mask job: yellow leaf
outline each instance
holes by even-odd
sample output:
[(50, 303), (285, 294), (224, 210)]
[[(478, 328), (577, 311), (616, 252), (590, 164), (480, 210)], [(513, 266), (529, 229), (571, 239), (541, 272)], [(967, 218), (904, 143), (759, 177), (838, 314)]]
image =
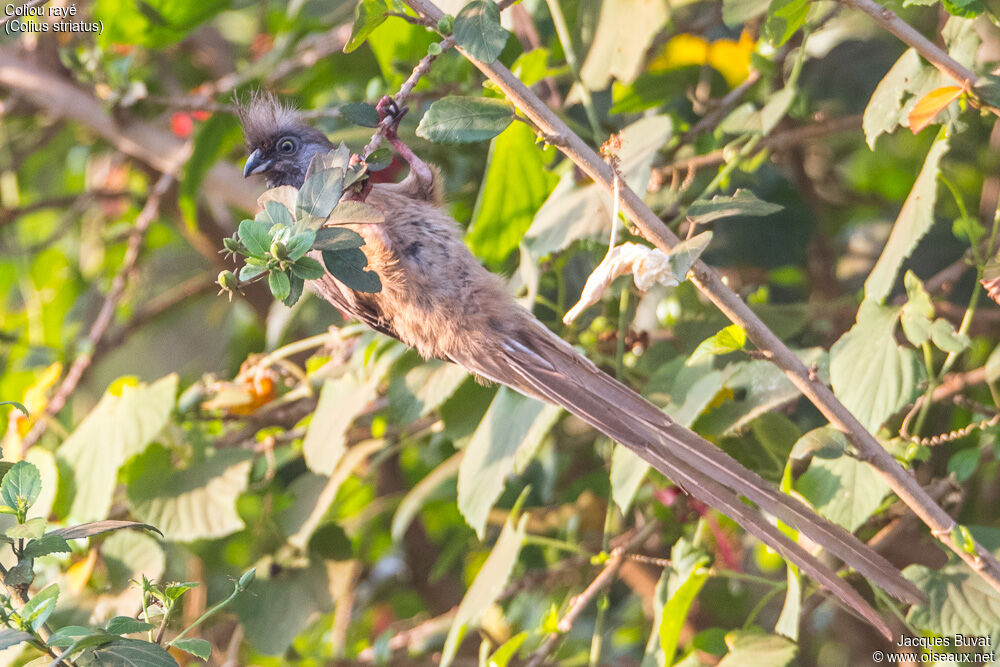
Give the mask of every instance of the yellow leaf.
[(91, 548), (86, 558), (71, 565), (67, 570), (64, 576), (68, 591), (74, 595), (79, 595), (85, 588), (91, 576), (97, 561), (98, 553), (97, 549)]
[(669, 40), (664, 47), (663, 53), (654, 59), (649, 66), (649, 71), (653, 72), (662, 71), (689, 65), (702, 65), (707, 63), (709, 43), (700, 36), (683, 33), (677, 35)]
[(908, 116), (908, 126), (915, 135), (929, 125), (940, 112), (963, 94), (963, 88), (959, 86), (946, 86), (934, 90), (926, 95), (913, 107)]
[(738, 42), (730, 39), (721, 39), (711, 43), (708, 50), (707, 59), (708, 63), (724, 77), (731, 88), (736, 87), (746, 79), (750, 71), (751, 56), (756, 46), (754, 41), (748, 32), (744, 31)]

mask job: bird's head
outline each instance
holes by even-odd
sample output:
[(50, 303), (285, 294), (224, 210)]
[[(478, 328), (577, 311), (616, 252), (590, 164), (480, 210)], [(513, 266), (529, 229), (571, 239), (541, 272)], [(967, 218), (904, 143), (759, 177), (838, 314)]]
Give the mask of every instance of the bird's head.
[(238, 104), (238, 111), (249, 155), (244, 168), (244, 177), (257, 174), (263, 175), (269, 188), (285, 185), (301, 187), (311, 160), (317, 153), (329, 151), (334, 146), (322, 132), (305, 123), (294, 109), (281, 103), (270, 93), (255, 93), (247, 102)]

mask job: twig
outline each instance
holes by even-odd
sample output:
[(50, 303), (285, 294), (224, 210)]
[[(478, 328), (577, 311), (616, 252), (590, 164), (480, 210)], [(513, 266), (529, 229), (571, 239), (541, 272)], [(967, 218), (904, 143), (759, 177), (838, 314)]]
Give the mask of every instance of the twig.
[(132, 193), (126, 190), (92, 190), (75, 194), (55, 197), (34, 202), (16, 208), (0, 209), (0, 228), (16, 221), (19, 217), (47, 208), (60, 208), (69, 206), (83, 199), (114, 199), (130, 197)]
[[(854, 115), (833, 119), (820, 123), (796, 128), (775, 134), (762, 140), (757, 148), (757, 152), (764, 150), (781, 151), (792, 147), (822, 139), (832, 134), (858, 131), (861, 126), (861, 115)], [(694, 171), (724, 163), (727, 153), (723, 148), (704, 154), (677, 161), (656, 169), (657, 173), (663, 176), (676, 172)]]
[[(932, 533), (953, 551), (996, 590), (1000, 592), (1000, 564), (992, 554), (976, 542), (971, 553), (953, 540), (950, 534), (956, 522), (931, 498), (910, 473), (903, 468), (819, 379), (805, 365), (722, 280), (716, 272), (699, 259), (691, 270), (692, 282), (734, 323), (740, 326), (758, 349), (769, 354), (771, 360), (784, 370), (788, 378), (820, 411), (835, 427), (845, 433), (858, 451), (859, 459), (869, 462), (877, 469), (892, 489), (930, 528)], [(484, 63), (459, 48), (463, 55), (479, 69), (565, 154), (584, 172), (608, 191), (612, 189), (613, 170), (533, 93), (500, 62)], [(623, 211), (636, 225), (642, 235), (666, 253), (680, 241), (630, 187), (624, 186), (621, 193)], [(429, 0), (405, 0), (408, 5), (420, 14), (437, 21), (442, 15), (441, 10)]]
[(81, 354), (74, 360), (61, 384), (55, 392), (35, 424), (21, 443), (22, 456), (36, 443), (47, 427), (48, 419), (60, 411), (93, 361), (94, 351), (99, 345), (112, 321), (119, 302), (123, 295), (129, 279), (137, 264), (146, 232), (158, 213), (162, 198), (175, 179), (170, 173), (162, 175), (155, 185), (145, 205), (137, 217), (126, 250), (122, 265), (114, 279), (100, 311), (95, 319), (85, 340)]
[[(31, 8), (45, 4), (49, 0), (31, 0), (21, 5), (20, 5), (18, 9)], [(1, 17), (0, 15), (0, 27), (1, 27), (10, 21), (21, 17), (16, 15), (16, 13), (6, 14), (5, 11)]]
[(558, 622), (558, 632), (550, 633), (544, 642), (532, 655), (526, 667), (539, 667), (552, 651), (562, 635), (569, 632), (582, 612), (597, 595), (615, 579), (626, 558), (627, 552), (644, 542), (659, 525), (655, 521), (647, 524), (630, 536), (625, 543), (613, 548), (600, 573), (581, 593), (570, 600), (567, 612)]
[[(871, 0), (837, 0), (843, 5), (860, 11), (866, 14), (882, 27), (916, 50), (924, 58), (944, 74), (963, 86), (974, 87), (980, 83), (977, 75), (956, 61), (946, 52), (928, 39), (889, 9)], [(991, 109), (995, 114), (998, 110)]]

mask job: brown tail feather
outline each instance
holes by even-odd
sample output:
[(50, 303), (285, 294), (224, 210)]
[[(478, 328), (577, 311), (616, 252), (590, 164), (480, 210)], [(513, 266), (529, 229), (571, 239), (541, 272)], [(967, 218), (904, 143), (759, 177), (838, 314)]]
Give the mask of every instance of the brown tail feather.
[(872, 620), (876, 614), (851, 587), (739, 499), (740, 494), (802, 532), (895, 597), (912, 602), (923, 600), (921, 592), (887, 561), (847, 531), (819, 517), (800, 502), (780, 492), (707, 441), (673, 422), (665, 413), (622, 384), (606, 375), (540, 324), (488, 354), (453, 359), (473, 371), (529, 395), (558, 404), (632, 450), (651, 465), (703, 501), (723, 511), (752, 534), (779, 551), (839, 597), (849, 607), (887, 632), (884, 622)]

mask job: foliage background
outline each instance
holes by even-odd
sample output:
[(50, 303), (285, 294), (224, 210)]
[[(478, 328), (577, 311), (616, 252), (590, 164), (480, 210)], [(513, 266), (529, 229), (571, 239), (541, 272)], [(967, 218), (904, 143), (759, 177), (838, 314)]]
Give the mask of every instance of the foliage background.
[[(54, 523), (129, 518), (157, 525), (166, 539), (121, 532), (40, 560), (38, 584), (60, 583), (56, 625), (138, 612), (130, 577), (204, 581), (183, 605), (186, 621), (229, 592), (238, 574), (256, 565), (254, 591), (201, 632), (214, 645), (213, 664), (300, 665), (436, 659), (466, 590), (477, 608), (456, 660), (465, 665), (505, 644), (526, 660), (598, 572), (609, 545), (656, 520), (637, 552), (674, 561), (627, 560), (609, 590), (585, 608), (552, 654), (562, 664), (586, 664), (598, 637), (604, 664), (663, 664), (661, 641), (687, 664), (744, 664), (749, 649), (765, 664), (864, 664), (885, 640), (819, 595), (793, 573), (724, 517), (677, 497), (671, 486), (572, 418), (492, 387), (348, 323), (313, 295), (287, 310), (257, 284), (231, 303), (214, 295), (221, 242), (249, 212), (262, 185), (239, 178), (244, 149), (229, 97), (264, 86), (317, 113), (316, 124), (357, 151), (372, 134), (337, 114), (338, 106), (394, 93), (438, 36), (400, 18), (387, 18), (348, 54), (354, 3), (100, 0), (76, 5), (83, 20), (103, 21), (101, 34), (48, 32), (0, 38), (0, 346), (0, 398), (23, 401), (33, 417), (9, 412), (4, 458), (28, 457), (42, 472), (44, 493), (34, 511)], [(988, 259), (999, 187), (995, 119), (960, 100), (947, 103), (933, 126), (915, 134), (905, 127), (911, 107), (949, 81), (860, 14), (830, 2), (762, 1), (553, 0), (520, 3), (503, 15), (511, 34), (500, 57), (590, 142), (621, 130), (623, 175), (654, 209), (686, 231), (683, 212), (694, 200), (743, 188), (783, 209), (765, 216), (735, 215), (709, 223), (715, 237), (705, 255), (783, 340), (806, 358), (852, 410), (984, 544), (999, 547), (996, 460), (997, 309), (976, 282)], [(926, 609), (877, 600), (901, 633), (1000, 632), (997, 596), (956, 564), (870, 470), (842, 451), (825, 421), (768, 362), (743, 349), (738, 334), (714, 338), (729, 322), (687, 283), (641, 295), (623, 278), (576, 324), (560, 322), (607, 249), (609, 200), (520, 122), (489, 143), (446, 146), (412, 136), (426, 105), (446, 95), (500, 97), (460, 54), (442, 54), (412, 94), (403, 133), (420, 155), (444, 169), (449, 212), (468, 229), (467, 244), (552, 328), (701, 434), (873, 544), (938, 598)], [(978, 73), (988, 72), (998, 55), (989, 2), (913, 3), (890, 7)], [(92, 360), (37, 444), (21, 450), (71, 363)], [(179, 169), (130, 267), (126, 250), (159, 172)], [(908, 411), (910, 432), (925, 438), (992, 418), (991, 426), (919, 446), (898, 437)], [(813, 458), (789, 455), (806, 433), (835, 450)], [(518, 498), (525, 523), (505, 524), (518, 549), (493, 547)], [(482, 595), (472, 584), (492, 551), (494, 590)], [(101, 308), (119, 280), (110, 326), (94, 335)], [(573, 45), (561, 43), (552, 11), (562, 11)], [(360, 16), (402, 8), (365, 0)], [(922, 392), (933, 398), (926, 413), (912, 409)], [(886, 306), (858, 312), (864, 294)], [(2, 653), (11, 665), (25, 658), (17, 646)], [(893, 226), (910, 240), (884, 246)], [(679, 601), (683, 581), (697, 597)]]

